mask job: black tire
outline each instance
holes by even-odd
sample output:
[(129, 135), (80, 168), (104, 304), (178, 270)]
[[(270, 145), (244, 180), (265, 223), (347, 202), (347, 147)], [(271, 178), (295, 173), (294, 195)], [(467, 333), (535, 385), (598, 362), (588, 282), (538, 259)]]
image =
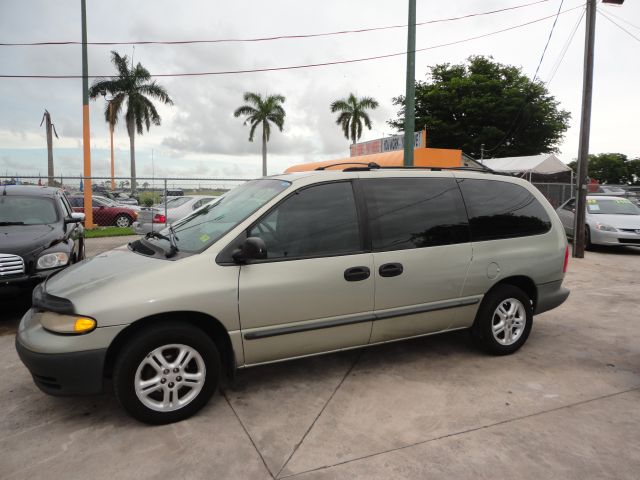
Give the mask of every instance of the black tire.
[[(113, 383), (115, 395), (122, 407), (134, 418), (145, 423), (158, 425), (171, 423), (183, 420), (193, 415), (203, 407), (215, 392), (219, 383), (221, 365), (218, 351), (214, 342), (201, 330), (188, 324), (181, 324), (168, 322), (158, 324), (140, 331), (129, 340), (120, 352), (115, 364), (113, 378)], [(176, 344), (180, 344), (194, 349), (200, 356), (205, 366), (204, 383), (201, 389), (191, 401), (182, 407), (169, 411), (157, 411), (144, 404), (137, 395), (135, 385), (138, 368), (149, 354), (157, 348)], [(173, 385), (171, 377), (168, 384), (166, 377), (161, 392), (167, 392), (166, 387)], [(178, 388), (188, 391), (189, 387), (173, 387), (175, 392), (171, 395), (178, 395)], [(171, 353), (171, 348), (167, 348), (167, 352)], [(157, 391), (162, 397), (164, 393)]]
[(114, 226), (117, 226), (123, 228), (127, 228), (131, 226), (133, 222), (131, 218), (128, 215), (124, 214), (120, 214), (115, 217), (114, 222)]
[[(526, 341), (532, 328), (533, 316), (531, 300), (525, 292), (515, 286), (504, 284), (496, 287), (485, 296), (476, 316), (472, 331), (472, 336), (476, 344), (488, 353), (495, 355), (505, 355), (513, 353), (519, 349)], [(517, 318), (524, 320), (524, 325), (520, 330), (513, 326), (509, 332), (519, 331), (517, 337), (511, 344), (503, 344), (493, 333), (494, 322), (498, 328), (501, 321), (496, 309), (509, 299), (515, 299), (519, 301), (525, 313)], [(506, 327), (505, 332), (497, 335), (503, 335), (501, 340), (506, 341)]]
[(79, 240), (79, 244), (76, 262), (80, 262), (86, 258), (86, 252), (85, 247), (84, 238), (80, 238)]
[(587, 225), (585, 229), (585, 250), (591, 250), (593, 249), (593, 245), (591, 242), (590, 227)]

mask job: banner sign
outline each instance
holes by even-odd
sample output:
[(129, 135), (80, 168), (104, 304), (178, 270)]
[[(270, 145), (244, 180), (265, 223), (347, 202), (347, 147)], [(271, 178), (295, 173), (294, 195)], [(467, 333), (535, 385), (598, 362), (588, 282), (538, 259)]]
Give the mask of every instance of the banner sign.
[[(404, 135), (401, 134), (356, 144), (350, 146), (350, 155), (353, 156), (369, 155), (370, 154), (390, 152), (404, 149)], [(424, 131), (414, 132), (414, 148), (425, 148), (426, 146)]]

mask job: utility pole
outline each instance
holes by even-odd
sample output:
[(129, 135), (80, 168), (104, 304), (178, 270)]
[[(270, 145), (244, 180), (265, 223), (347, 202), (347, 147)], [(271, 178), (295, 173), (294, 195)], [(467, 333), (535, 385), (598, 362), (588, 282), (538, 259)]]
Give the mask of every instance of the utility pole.
[(50, 113), (45, 109), (40, 125), (41, 127), (44, 121), (46, 128), (47, 147), (48, 153), (48, 186), (54, 187), (54, 171), (53, 153), (52, 138), (54, 133), (57, 139), (59, 138), (54, 126), (51, 121)]
[(85, 228), (91, 228), (94, 226), (93, 221), (92, 196), (91, 169), (90, 146), (89, 110), (88, 99), (88, 70), (87, 47), (86, 5), (86, 0), (81, 0), (82, 43), (82, 79), (83, 117), (83, 146), (84, 168), (84, 200)]
[(413, 166), (414, 162), (414, 147), (415, 139), (414, 135), (415, 127), (415, 67), (416, 33), (416, 0), (409, 0), (408, 25), (407, 57), (406, 78), (405, 109), (404, 134), (404, 166)]
[(574, 243), (572, 255), (575, 258), (584, 258), (586, 229), (585, 222), (587, 187), (590, 126), (592, 101), (594, 56), (595, 27), (596, 21), (596, 0), (587, 0), (586, 9), (586, 23), (584, 61), (582, 107), (578, 156), (576, 206), (574, 221)]

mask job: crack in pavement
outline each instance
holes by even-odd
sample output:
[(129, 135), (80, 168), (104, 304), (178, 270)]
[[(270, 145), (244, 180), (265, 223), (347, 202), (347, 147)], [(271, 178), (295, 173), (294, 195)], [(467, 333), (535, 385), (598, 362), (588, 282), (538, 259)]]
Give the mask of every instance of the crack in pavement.
[(378, 452), (347, 460), (330, 465), (326, 465), (280, 477), (277, 479), (293, 478), (305, 474), (343, 465), (357, 461), (366, 459), (402, 450), (416, 446), (421, 445), (478, 431), (534, 417), (543, 415), (593, 402), (610, 398), (631, 392), (640, 390), (640, 384), (629, 389), (581, 401), (547, 410), (534, 413), (501, 421), (491, 424), (475, 427), (420, 441), (410, 444)]
[(258, 454), (264, 466), (272, 479), (276, 478), (271, 471), (268, 466), (262, 454), (258, 448), (238, 414), (232, 405), (226, 394), (226, 392), (222, 391), (222, 395), (231, 409), (242, 428), (245, 433), (246, 434), (255, 450)]
[(303, 435), (300, 441), (296, 445), (274, 478), (278, 479), (281, 478), (287, 478), (279, 476), (284, 469), (302, 444), (324, 411), (346, 379), (350, 374), (364, 353), (364, 349), (361, 349), (351, 365), (348, 369), (345, 374), (319, 412)]

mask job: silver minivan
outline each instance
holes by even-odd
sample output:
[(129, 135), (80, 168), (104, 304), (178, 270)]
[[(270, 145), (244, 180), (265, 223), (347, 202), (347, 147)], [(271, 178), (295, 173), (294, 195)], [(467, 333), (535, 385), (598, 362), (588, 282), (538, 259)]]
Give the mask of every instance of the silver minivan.
[(561, 305), (570, 293), (562, 284), (569, 255), (564, 229), (552, 207), (532, 184), (518, 178), (454, 169), (390, 169), (371, 166), (287, 174), (251, 181), (230, 191), (218, 202), (204, 206), (153, 237), (138, 240), (80, 263), (51, 277), (34, 291), (32, 308), (23, 317), (16, 340), (17, 351), (40, 390), (53, 395), (98, 394), (110, 378), (118, 401), (135, 419), (159, 425), (187, 418), (205, 405), (224, 377), (233, 377), (235, 369), (468, 328), (479, 345), (491, 354), (512, 354), (524, 344), (531, 330), (533, 316)]

